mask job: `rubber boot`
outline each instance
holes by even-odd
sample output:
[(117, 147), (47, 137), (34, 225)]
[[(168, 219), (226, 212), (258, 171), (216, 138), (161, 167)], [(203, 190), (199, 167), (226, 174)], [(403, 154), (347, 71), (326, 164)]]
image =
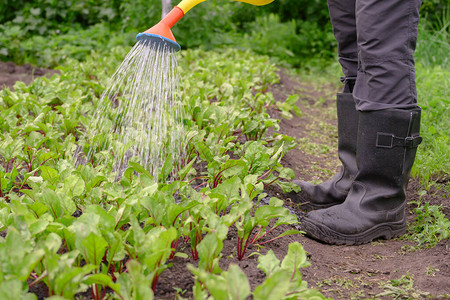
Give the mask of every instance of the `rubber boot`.
[(340, 172), (331, 179), (318, 185), (314, 185), (308, 182), (296, 180), (292, 181), (301, 187), (301, 191), (298, 193), (291, 192), (286, 195), (294, 202), (300, 204), (300, 209), (307, 211), (325, 208), (342, 203), (345, 199), (347, 195), (357, 171), (356, 158), (356, 146), (359, 114), (355, 107), (355, 103), (351, 93), (339, 93), (337, 97), (338, 138), (338, 155), (342, 165)]
[(406, 231), (405, 208), (405, 192), (416, 153), (417, 147), (423, 139), (419, 136), (420, 122), (420, 108), (410, 109), (411, 110), (391, 109), (378, 111), (360, 112), (357, 148), (357, 158), (358, 172), (347, 197), (343, 203), (325, 209), (313, 211), (300, 218), (302, 230), (306, 231), (306, 235), (329, 244), (363, 244), (378, 238), (388, 239), (401, 235)]

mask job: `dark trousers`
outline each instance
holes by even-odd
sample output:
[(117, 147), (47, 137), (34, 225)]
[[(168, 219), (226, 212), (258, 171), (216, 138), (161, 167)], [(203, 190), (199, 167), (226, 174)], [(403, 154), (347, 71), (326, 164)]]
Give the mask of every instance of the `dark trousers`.
[(353, 94), (356, 104), (356, 108), (361, 111), (381, 110), (391, 108), (412, 108), (417, 106), (417, 96), (415, 82), (415, 74), (413, 54), (415, 50), (421, 0), (327, 0), (334, 34), (338, 42), (338, 49), (339, 59), (346, 82), (356, 80), (353, 90)]

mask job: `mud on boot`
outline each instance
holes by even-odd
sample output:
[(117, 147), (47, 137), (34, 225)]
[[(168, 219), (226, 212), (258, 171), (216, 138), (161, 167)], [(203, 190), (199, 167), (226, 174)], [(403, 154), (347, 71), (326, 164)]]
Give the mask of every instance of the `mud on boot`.
[(341, 204), (327, 208), (310, 212), (300, 217), (301, 227), (309, 237), (331, 244), (363, 244), (379, 238), (389, 239), (401, 235), (406, 231), (405, 207), (405, 192), (418, 146), (423, 139), (419, 136), (420, 126), (420, 108), (409, 110), (393, 109), (365, 112), (360, 112), (357, 148), (357, 158), (358, 172), (345, 201)]

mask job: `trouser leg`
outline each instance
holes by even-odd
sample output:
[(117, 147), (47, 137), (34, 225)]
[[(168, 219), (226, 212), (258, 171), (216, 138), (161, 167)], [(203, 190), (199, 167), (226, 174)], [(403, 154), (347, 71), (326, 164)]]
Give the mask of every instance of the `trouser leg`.
[(415, 50), (421, 0), (357, 0), (355, 13), (359, 62), (355, 87), (353, 93), (358, 111), (364, 111), (379, 110), (393, 108), (409, 109), (416, 106), (417, 100), (413, 54)]
[(352, 92), (357, 74), (358, 59), (357, 44), (356, 18), (355, 13), (356, 0), (327, 0), (328, 4), (331, 23), (333, 28), (333, 32), (338, 43), (338, 49), (339, 61), (341, 65), (344, 76), (341, 80), (345, 83), (344, 88), (344, 93)]

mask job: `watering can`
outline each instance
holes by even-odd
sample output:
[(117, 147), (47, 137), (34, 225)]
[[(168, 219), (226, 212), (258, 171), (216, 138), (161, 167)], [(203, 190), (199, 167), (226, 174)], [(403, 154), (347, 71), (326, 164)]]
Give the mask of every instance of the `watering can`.
[[(180, 51), (181, 47), (176, 41), (171, 29), (190, 9), (205, 0), (182, 0), (179, 4), (172, 9), (159, 23), (142, 33), (139, 33), (136, 37), (138, 41), (144, 41), (151, 42), (157, 44), (164, 44), (176, 51)], [(233, 0), (236, 1), (243, 2), (259, 6), (269, 4), (275, 0)]]

